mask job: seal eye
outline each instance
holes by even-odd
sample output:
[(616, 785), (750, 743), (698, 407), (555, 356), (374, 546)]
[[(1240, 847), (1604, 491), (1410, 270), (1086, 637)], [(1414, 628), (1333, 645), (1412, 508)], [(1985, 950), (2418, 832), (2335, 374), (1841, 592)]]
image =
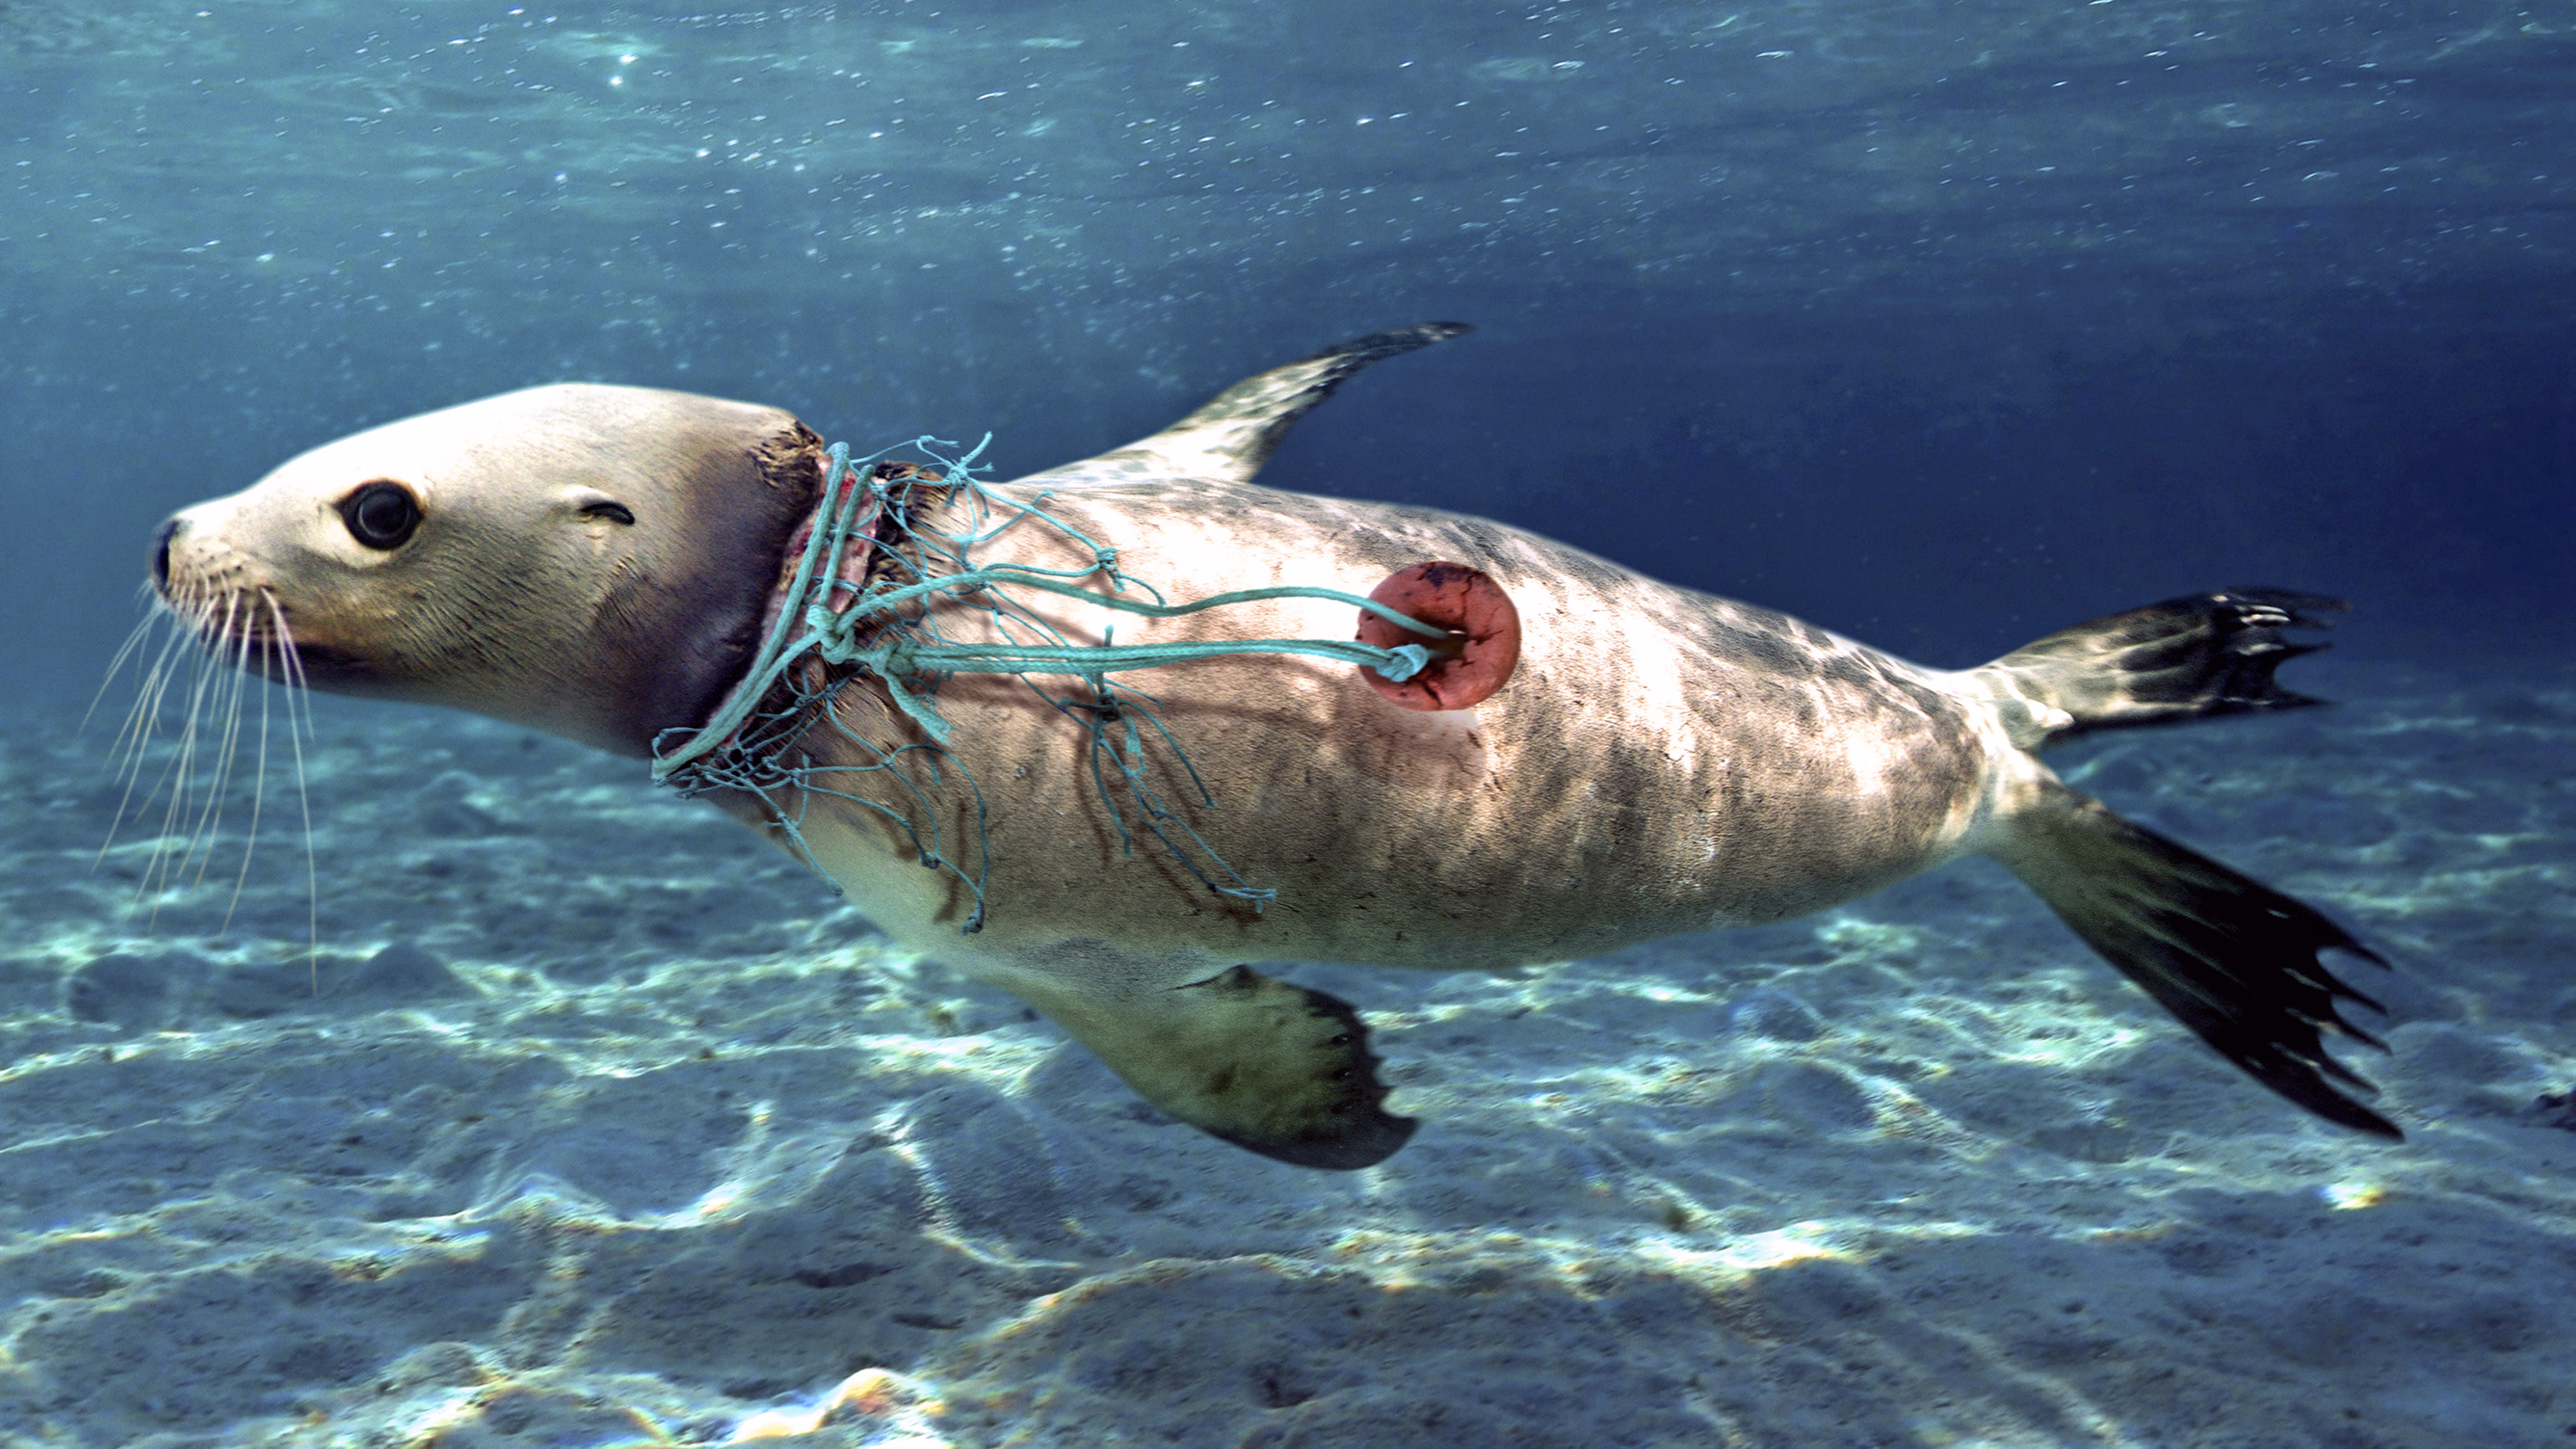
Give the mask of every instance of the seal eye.
[(380, 481), (366, 484), (341, 502), (338, 508), (351, 535), (364, 546), (383, 552), (398, 548), (411, 537), (423, 515), (410, 491), (392, 482)]
[(625, 505), (605, 498), (585, 503), (578, 510), (583, 517), (611, 522), (623, 526), (631, 526), (636, 522), (633, 513)]

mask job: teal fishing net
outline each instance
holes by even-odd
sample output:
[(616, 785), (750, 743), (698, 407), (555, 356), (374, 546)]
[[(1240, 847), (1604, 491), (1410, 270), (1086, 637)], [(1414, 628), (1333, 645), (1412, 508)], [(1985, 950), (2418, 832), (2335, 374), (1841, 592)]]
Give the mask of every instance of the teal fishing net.
[[(1089, 776), (1131, 857), (1139, 833), (1149, 836), (1211, 891), (1264, 908), (1277, 894), (1237, 874), (1148, 778), (1152, 753), (1168, 750), (1199, 809), (1216, 809), (1217, 800), (1155, 709), (1157, 697), (1113, 676), (1181, 661), (1239, 654), (1300, 654), (1369, 667), (1398, 683), (1423, 670), (1434, 653), (1455, 653), (1447, 632), (1363, 597), (1325, 588), (1282, 586), (1242, 590), (1177, 604), (1119, 568), (1117, 552), (1045, 511), (1051, 490), (1021, 503), (994, 492), (981, 478), (989, 438), (954, 458), (940, 450), (956, 446), (926, 436), (853, 460), (846, 444), (833, 444), (815, 519), (774, 623), (744, 678), (703, 728), (666, 730), (655, 744), (654, 778), (685, 796), (740, 790), (758, 798), (793, 849), (820, 871), (803, 829), (818, 797), (853, 802), (895, 823), (922, 865), (954, 875), (975, 899), (963, 933), (982, 929), (992, 861), (985, 796), (972, 774), (948, 749), (954, 728), (936, 707), (941, 682), (956, 674), (1010, 674), (1087, 734)], [(1297, 597), (1338, 601), (1382, 616), (1427, 640), (1387, 649), (1352, 640), (1271, 638), (1130, 645), (1073, 643), (1029, 610), (1023, 597), (1041, 592), (1148, 618), (1171, 618), (1258, 600)], [(976, 550), (1018, 527), (1050, 527), (1092, 554), (1090, 568), (1061, 569), (977, 558)], [(921, 730), (923, 741), (882, 743), (855, 732), (837, 707), (841, 692), (871, 681)], [(961, 785), (974, 804), (971, 872), (941, 824), (940, 799)], [(812, 729), (827, 729), (860, 748), (860, 764), (816, 763), (800, 744)], [(857, 793), (862, 775), (892, 784), (897, 806)], [(964, 619), (983, 619), (991, 640), (953, 637)], [(938, 467), (887, 460), (897, 450), (918, 451)]]

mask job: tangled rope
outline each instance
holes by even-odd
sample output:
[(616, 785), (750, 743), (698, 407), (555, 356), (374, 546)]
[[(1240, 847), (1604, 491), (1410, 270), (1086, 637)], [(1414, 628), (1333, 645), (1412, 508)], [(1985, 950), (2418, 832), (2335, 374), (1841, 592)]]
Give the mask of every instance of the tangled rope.
[[(799, 854), (820, 871), (803, 831), (805, 813), (817, 794), (863, 805), (902, 828), (922, 865), (951, 873), (972, 892), (976, 905), (961, 930), (971, 935), (984, 924), (991, 857), (984, 796), (971, 773), (947, 751), (953, 727), (935, 706), (940, 683), (953, 674), (1015, 674), (1043, 701), (1087, 729), (1094, 787), (1117, 827), (1124, 855), (1134, 854), (1129, 813), (1208, 889), (1263, 909), (1277, 891), (1249, 884), (1171, 807), (1144, 774), (1149, 742), (1170, 749), (1204, 809), (1218, 806), (1181, 745), (1153, 712), (1157, 699), (1109, 676), (1189, 660), (1253, 653), (1303, 654), (1371, 668), (1390, 681), (1408, 680), (1451, 647), (1447, 632), (1363, 597), (1321, 587), (1283, 586), (1234, 591), (1178, 605), (1120, 570), (1116, 552), (1043, 510), (1049, 491), (1024, 504), (995, 495), (977, 475), (988, 437), (954, 459), (938, 450), (954, 446), (926, 436), (853, 460), (846, 444), (834, 444), (813, 523), (773, 625), (745, 675), (704, 727), (664, 731), (655, 743), (654, 779), (687, 796), (730, 790), (755, 794)], [(1022, 607), (1012, 591), (1026, 589), (1150, 618), (1173, 618), (1234, 604), (1293, 597), (1335, 600), (1376, 614), (1432, 642), (1383, 648), (1353, 640), (1276, 638), (1132, 645), (1076, 645)], [(972, 559), (972, 550), (1026, 520), (1050, 527), (1092, 552), (1089, 568), (1059, 569)], [(928, 743), (879, 744), (852, 731), (834, 707), (840, 691), (866, 676), (879, 681), (892, 703), (919, 726)], [(946, 849), (933, 794), (952, 768), (974, 794), (978, 860), (970, 876)], [(871, 763), (833, 766), (786, 755), (819, 722), (865, 749)], [(909, 793), (923, 818), (834, 786), (827, 776), (882, 773)], [(989, 619), (1001, 642), (968, 642), (948, 637), (937, 604), (962, 602)], [(928, 525), (921, 504), (927, 491), (958, 507), (966, 526), (954, 534)], [(1031, 675), (1080, 679), (1087, 692), (1059, 695), (1039, 686)], [(883, 460), (905, 446), (926, 454), (942, 471)], [(1108, 593), (1075, 582), (1096, 575), (1107, 581)]]

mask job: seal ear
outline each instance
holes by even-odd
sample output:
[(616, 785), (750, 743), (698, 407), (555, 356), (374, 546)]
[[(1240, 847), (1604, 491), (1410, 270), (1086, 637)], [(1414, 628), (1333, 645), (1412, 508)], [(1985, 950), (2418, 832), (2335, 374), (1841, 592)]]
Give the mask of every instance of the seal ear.
[(1388, 1089), (1377, 1080), (1365, 1026), (1347, 1001), (1280, 981), (1239, 965), (1204, 979), (1139, 995), (1120, 993), (1114, 999), (1067, 992), (1062, 977), (1028, 994), (1029, 999), (1091, 1049), (1141, 1096), (1160, 1109), (1233, 1144), (1300, 1167), (1346, 1170), (1374, 1166), (1400, 1149), (1416, 1130), (1417, 1120), (1386, 1114), (1381, 1105)]
[(557, 498), (560, 505), (585, 520), (600, 520), (623, 526), (633, 526), (637, 519), (631, 509), (611, 496), (594, 488), (573, 486), (562, 490)]

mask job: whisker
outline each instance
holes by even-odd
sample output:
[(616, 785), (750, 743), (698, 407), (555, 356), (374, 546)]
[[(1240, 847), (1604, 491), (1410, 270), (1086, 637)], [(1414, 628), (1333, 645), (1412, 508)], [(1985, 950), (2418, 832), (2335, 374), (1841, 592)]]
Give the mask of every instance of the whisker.
[[(250, 817), (235, 883), (217, 932), (218, 937), (227, 931), (244, 891), (262, 817), (270, 724), (270, 690), (263, 684), (259, 694), (260, 705), (259, 726)], [(277, 646), (273, 638), (260, 642), (263, 679)]]
[(137, 704), (138, 724), (143, 738), (133, 741), (137, 750), (147, 743), (150, 735), (157, 728), (173, 685), (183, 668), (194, 668), (199, 655), (199, 646), (211, 622), (212, 600), (189, 600), (186, 614), (177, 620), (178, 626), (164, 642), (152, 670), (147, 694)]
[(213, 858), (238, 753), (244, 693), (249, 681), (253, 631), (244, 627), (227, 662), (230, 666), (218, 687), (219, 709), (223, 717), (222, 743), (188, 851), (198, 856), (198, 867), (190, 888), (202, 887)]
[(221, 659), (231, 646), (239, 597), (229, 595), (208, 649), (194, 657), (187, 715), (171, 762), (162, 776), (171, 793), (163, 811), (160, 836), (138, 891), (138, 903), (147, 892), (155, 896), (146, 929), (157, 924), (160, 892), (167, 890), (185, 868), (187, 856), (193, 852), (193, 835), (174, 863), (169, 841), (186, 815), (195, 784), (200, 732), (199, 725), (209, 693), (220, 687)]
[(205, 608), (197, 601), (187, 601), (184, 615), (174, 607), (167, 615), (147, 622), (172, 624), (143, 678), (141, 688), (115, 744), (122, 752), (120, 775), (139, 770), (141, 757), (156, 724), (175, 664), (202, 631)]
[[(157, 607), (147, 611), (130, 632), (106, 666), (101, 683), (75, 729), (75, 737), (82, 734), (129, 658), (136, 656), (145, 639), (163, 616), (162, 611)], [(157, 602), (157, 596), (147, 583), (142, 589)]]
[[(221, 642), (199, 666), (205, 671), (204, 686), (198, 696), (196, 713), (202, 720), (211, 706), (212, 719), (207, 730), (202, 753), (191, 750), (192, 773), (184, 792), (186, 800), (181, 809), (182, 818), (194, 816), (187, 824), (170, 884), (185, 874), (203, 839), (211, 816), (220, 809), (220, 783), (223, 771), (223, 702), (239, 675), (230, 665), (239, 642), (232, 629), (229, 609)], [(197, 762), (204, 760), (205, 778), (196, 777)]]
[(113, 848), (117, 834), (129, 816), (157, 706), (156, 702), (170, 662), (173, 643), (188, 632), (187, 623), (166, 607), (145, 618), (128, 644), (133, 647), (148, 630), (168, 624), (174, 626), (171, 636), (165, 638), (151, 665), (143, 671), (134, 703), (130, 707), (110, 750), (116, 759), (111, 780), (123, 783), (124, 789), (106, 835), (89, 868), (93, 876)]
[(156, 926), (163, 896), (182, 886), (201, 890), (212, 874), (232, 791), (242, 766), (249, 711), (246, 690), (259, 688), (256, 740), (250, 744), (251, 802), (239, 857), (216, 936), (228, 933), (243, 904), (267, 811), (272, 733), (280, 715), (266, 687), (273, 682), (285, 691), (283, 715), (304, 839), (310, 986), (319, 995), (319, 850), (313, 827), (306, 739), (318, 739), (309, 686), (283, 607), (269, 591), (182, 588), (151, 592), (154, 606), (121, 643), (82, 722), (97, 716), (109, 686), (131, 674), (137, 688), (113, 739), (116, 779), (123, 787), (106, 837), (90, 865), (93, 873), (106, 861), (129, 822), (154, 832), (150, 852), (136, 876), (134, 901), (152, 900), (146, 927)]
[[(204, 633), (206, 607), (192, 600), (185, 628), (166, 643), (147, 681), (144, 697), (137, 701), (125, 764), (126, 784), (125, 801), (133, 804), (133, 819), (142, 826), (168, 778), (172, 763), (165, 763), (160, 777), (144, 788), (144, 778), (151, 756), (151, 742), (163, 719), (173, 682), (182, 668), (193, 668), (194, 653), (174, 653), (178, 646)], [(156, 845), (137, 884), (138, 902), (160, 860), (163, 847)], [(125, 804), (120, 803), (119, 824), (126, 818)], [(177, 758), (173, 747), (172, 764)]]
[(303, 737), (297, 733), (295, 712), (301, 700), (305, 731), (318, 742), (318, 732), (313, 728), (310, 694), (286, 618), (273, 596), (262, 594), (270, 614), (274, 636), (285, 667), (288, 711), (288, 736), (293, 747), (299, 809), (303, 827), (308, 881), (308, 916), (309, 970), (311, 989), (318, 997), (318, 862), (312, 827)]
[(214, 812), (205, 835), (204, 858), (199, 867), (198, 881), (201, 885), (213, 858), (238, 761), (246, 693), (256, 682), (252, 669), (252, 648), (260, 641), (245, 627), (229, 673), (224, 704), (225, 736), (214, 794)]

